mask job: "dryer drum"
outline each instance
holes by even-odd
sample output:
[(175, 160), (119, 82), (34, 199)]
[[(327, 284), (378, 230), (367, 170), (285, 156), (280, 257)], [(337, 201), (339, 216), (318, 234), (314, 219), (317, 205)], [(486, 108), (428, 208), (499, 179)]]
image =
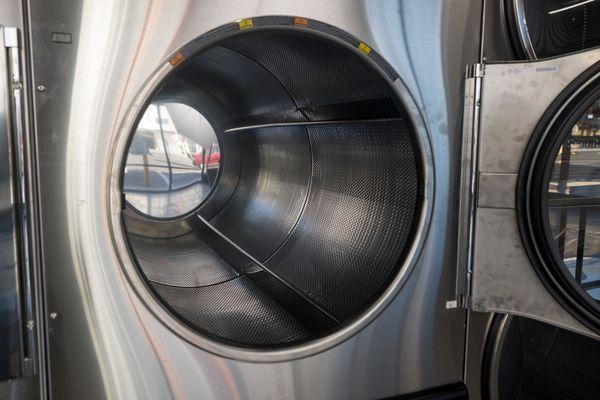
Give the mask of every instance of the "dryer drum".
[(496, 314), (491, 321), (483, 353), (481, 382), (482, 388), (482, 398), (491, 400), (523, 398), (532, 399), (562, 399), (566, 398), (589, 399), (596, 399), (600, 382), (600, 369), (596, 361), (600, 355), (600, 341), (538, 321), (521, 317)]
[[(415, 130), (389, 78), (366, 55), (331, 37), (305, 29), (248, 29), (221, 39), (187, 58), (161, 84), (149, 102), (132, 137), (123, 170), (123, 190), (127, 205), (122, 218), (132, 254), (149, 286), (168, 309), (201, 334), (241, 347), (278, 347), (317, 339), (345, 326), (375, 302), (400, 271), (414, 240), (422, 206), (423, 179), (422, 162)], [(138, 159), (141, 172), (135, 176), (131, 159)], [(145, 199), (142, 203), (131, 200), (134, 194)]]
[(521, 59), (541, 59), (579, 51), (595, 47), (600, 44), (600, 26), (594, 22), (600, 17), (600, 5), (597, 1), (549, 0), (504, 0), (504, 13), (506, 17), (511, 41), (516, 56)]

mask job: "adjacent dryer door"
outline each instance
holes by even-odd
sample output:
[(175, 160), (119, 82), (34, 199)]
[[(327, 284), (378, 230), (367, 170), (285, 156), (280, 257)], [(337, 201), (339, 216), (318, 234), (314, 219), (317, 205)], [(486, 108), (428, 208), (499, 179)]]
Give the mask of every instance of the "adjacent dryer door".
[(464, 287), (464, 303), (474, 310), (524, 315), (592, 336), (600, 331), (600, 51), (596, 49), (546, 61), (478, 65), (467, 81), (465, 111), (465, 133), (463, 149), (463, 189), (460, 233), (459, 266), (464, 267), (467, 279), (459, 285), (459, 293)]

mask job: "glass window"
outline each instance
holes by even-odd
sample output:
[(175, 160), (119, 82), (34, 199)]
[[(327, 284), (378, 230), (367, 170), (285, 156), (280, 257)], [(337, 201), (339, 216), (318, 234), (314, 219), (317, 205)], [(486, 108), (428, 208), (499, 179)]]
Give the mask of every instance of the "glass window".
[(221, 160), (216, 134), (210, 124), (203, 115), (193, 108), (179, 103), (151, 103), (145, 111), (138, 125), (130, 145), (124, 173), (123, 185), (127, 202), (139, 212), (157, 218), (173, 218), (188, 213), (199, 205), (207, 197), (215, 183)]
[(555, 157), (548, 188), (548, 218), (556, 248), (566, 267), (575, 280), (596, 300), (600, 300), (600, 101), (596, 101), (579, 119), (564, 142)]

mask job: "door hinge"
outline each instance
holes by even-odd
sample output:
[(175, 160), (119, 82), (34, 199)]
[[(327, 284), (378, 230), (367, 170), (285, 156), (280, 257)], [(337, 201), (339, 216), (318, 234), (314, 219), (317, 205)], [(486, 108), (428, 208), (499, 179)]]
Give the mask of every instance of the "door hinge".
[(18, 48), (19, 46), (19, 42), (18, 29), (13, 27), (5, 27), (3, 28), (4, 38), (4, 47), (9, 48)]
[(456, 307), (469, 308), (471, 295), (471, 279), (473, 267), (473, 252), (475, 236), (475, 217), (476, 211), (479, 138), (479, 122), (481, 103), (481, 95), (485, 68), (485, 64), (474, 64), (467, 67), (465, 77), (462, 141), (460, 161), (459, 202), (459, 209), (457, 237), (456, 296), (454, 300), (446, 304), (447, 309), (451, 304)]

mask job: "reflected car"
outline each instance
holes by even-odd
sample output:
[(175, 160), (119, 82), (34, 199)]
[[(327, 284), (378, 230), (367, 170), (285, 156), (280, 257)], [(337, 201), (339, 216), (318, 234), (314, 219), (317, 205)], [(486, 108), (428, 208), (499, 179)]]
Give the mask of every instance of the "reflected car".
[(220, 151), (218, 143), (213, 143), (210, 148), (209, 153), (205, 160), (205, 164), (207, 169), (211, 169), (218, 168), (220, 164)]
[(201, 150), (200, 152), (194, 153), (192, 157), (193, 165), (197, 167), (203, 168), (203, 158), (204, 150)]

